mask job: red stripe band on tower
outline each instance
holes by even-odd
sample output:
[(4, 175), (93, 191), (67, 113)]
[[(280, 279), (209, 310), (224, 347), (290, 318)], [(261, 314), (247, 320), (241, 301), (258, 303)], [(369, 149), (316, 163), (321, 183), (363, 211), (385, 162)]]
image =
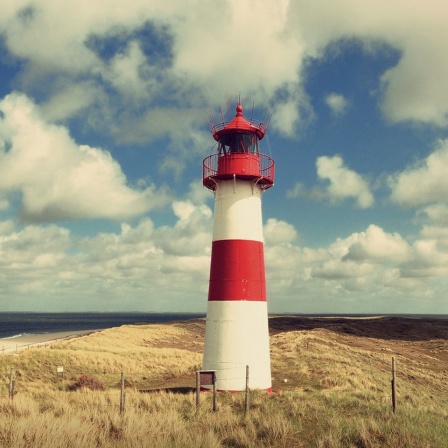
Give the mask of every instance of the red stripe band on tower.
[(259, 241), (245, 240), (221, 240), (212, 242), (212, 250), (209, 292), (208, 301), (266, 301), (266, 285), (264, 263), (264, 254), (263, 243)]

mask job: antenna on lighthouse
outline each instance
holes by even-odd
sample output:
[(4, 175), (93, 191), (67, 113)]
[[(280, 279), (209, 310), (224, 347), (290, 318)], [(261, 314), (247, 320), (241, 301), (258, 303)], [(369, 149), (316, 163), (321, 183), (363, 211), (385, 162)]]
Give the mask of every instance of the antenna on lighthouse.
[(266, 129), (267, 130), (269, 126), (272, 116), (272, 114), (271, 114), (268, 119), (265, 125)]
[(266, 107), (263, 119), (263, 122), (265, 122), (267, 112), (268, 108)]
[(214, 131), (214, 127), (212, 113), (210, 109), (209, 110), (209, 123), (210, 129), (213, 134)]

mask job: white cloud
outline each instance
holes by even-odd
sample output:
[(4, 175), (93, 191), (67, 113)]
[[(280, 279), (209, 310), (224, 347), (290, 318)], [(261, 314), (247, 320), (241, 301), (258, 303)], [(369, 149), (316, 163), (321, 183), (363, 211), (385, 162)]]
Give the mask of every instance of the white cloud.
[(382, 228), (372, 224), (368, 227), (366, 231), (355, 235), (356, 241), (351, 244), (346, 255), (342, 258), (345, 260), (359, 261), (368, 260), (371, 262), (381, 262), (385, 263), (392, 262), (400, 262), (408, 259), (410, 255), (410, 249), (406, 241), (397, 233), (391, 234), (386, 233)]
[(286, 197), (292, 199), (299, 197), (312, 201), (321, 201), (326, 199), (332, 203), (337, 203), (345, 200), (351, 198), (355, 199), (358, 207), (363, 208), (371, 207), (374, 203), (374, 197), (366, 180), (359, 174), (345, 166), (343, 159), (339, 156), (327, 157), (329, 156), (321, 156), (316, 159), (317, 175), (319, 179), (330, 181), (325, 185), (318, 185), (311, 188), (307, 189), (303, 183), (297, 182), (294, 186), (286, 192)]
[(135, 41), (131, 41), (128, 45), (125, 52), (118, 54), (111, 60), (109, 70), (105, 71), (105, 76), (110, 79), (107, 80), (124, 95), (134, 97), (147, 98), (147, 86), (141, 77), (140, 72), (146, 65), (146, 59), (140, 47), (139, 43)]
[(286, 196), (287, 198), (292, 199), (302, 196), (305, 192), (306, 188), (302, 182), (297, 182), (294, 186), (294, 187), (288, 190), (287, 189)]
[[(153, 108), (152, 97), (160, 99), (160, 93), (177, 107), (200, 110), (204, 103), (214, 106), (239, 93), (261, 105), (269, 105), (275, 113), (271, 127), (288, 135), (295, 135), (295, 127), (313, 115), (304, 90), (305, 62), (309, 57), (325, 58), (325, 49), (344, 39), (356, 39), (364, 43), (366, 51), (383, 51), (385, 47), (397, 49), (401, 56), (399, 62), (382, 75), (383, 94), (382, 109), (391, 121), (413, 120), (444, 126), (448, 124), (448, 93), (444, 86), (448, 71), (446, 41), (448, 37), (447, 23), (448, 11), (442, 1), (430, 0), (423, 5), (399, 0), (393, 3), (383, 0), (367, 4), (354, 0), (338, 0), (328, 4), (307, 0), (293, 2), (268, 0), (241, 2), (202, 2), (200, 8), (193, 8), (181, 1), (161, 2), (134, 1), (125, 5), (120, 0), (99, 0), (94, 2), (66, 0), (63, 4), (49, 0), (14, 1), (0, 0), (1, 11), (0, 26), (8, 49), (12, 55), (26, 61), (20, 80), (24, 89), (39, 89), (40, 84), (55, 84), (48, 92), (47, 104), (56, 106), (52, 116), (64, 118), (79, 112), (82, 107), (100, 109), (104, 117), (112, 107), (115, 120), (103, 120), (102, 126), (113, 129), (117, 119), (136, 121), (133, 128), (140, 127), (135, 137), (144, 132), (145, 122), (139, 118)], [(143, 47), (143, 42), (151, 46), (151, 39), (137, 37), (134, 32), (150, 26), (160, 41), (153, 46), (164, 45), (165, 56), (170, 60), (162, 67), (155, 67), (156, 60)], [(103, 89), (109, 96), (108, 101), (89, 101), (88, 95), (80, 95), (71, 106), (62, 107), (61, 99), (89, 83), (95, 84), (98, 92)], [(347, 103), (340, 94), (331, 94), (326, 100), (334, 112), (341, 113)], [(90, 45), (92, 36), (109, 44), (107, 58)], [(120, 113), (125, 103), (130, 108), (131, 97), (134, 103), (123, 118)], [(127, 39), (127, 45), (113, 45), (114, 40)], [(166, 131), (175, 133), (176, 123), (171, 122)], [(158, 121), (157, 111), (152, 111), (152, 120)], [(133, 133), (129, 130), (127, 138), (132, 139)], [(51, 82), (45, 76), (51, 72)], [(149, 132), (145, 138), (153, 138)]]
[(8, 209), (10, 205), (8, 201), (4, 199), (0, 199), (0, 211), (3, 211)]
[(421, 213), (426, 215), (433, 222), (442, 225), (448, 225), (448, 205), (444, 203), (437, 203), (428, 206), (422, 209)]
[(0, 152), (0, 191), (9, 192), (20, 191), (22, 195), (22, 205), (21, 214), (24, 219), (34, 221), (46, 221), (88, 218), (106, 218), (121, 219), (141, 214), (167, 199), (162, 191), (158, 196), (153, 186), (140, 191), (129, 188), (126, 184), (126, 179), (121, 169), (108, 152), (84, 145), (77, 145), (69, 135), (66, 128), (45, 122), (40, 118), (38, 108), (25, 96), (18, 94), (10, 94), (0, 102), (0, 109), (4, 115), (0, 123), (0, 137), (3, 142), (8, 142), (11, 148)]
[(206, 306), (210, 261), (211, 231), (210, 210), (202, 207), (196, 208), (179, 202), (174, 206), (181, 216), (172, 227), (166, 226), (157, 227), (147, 217), (134, 226), (124, 223), (118, 233), (100, 233), (94, 236), (81, 238), (71, 234), (67, 229), (56, 225), (42, 226), (29, 225), (20, 230), (13, 230), (9, 224), (0, 235), (0, 305), (4, 310), (13, 297), (18, 309), (94, 310), (99, 309), (121, 310), (138, 309), (145, 310), (186, 311), (204, 310)]
[[(176, 38), (174, 49), (176, 56), (174, 69), (206, 87), (207, 97), (211, 99), (216, 95), (222, 98), (230, 94), (235, 95), (236, 82), (240, 87), (243, 97), (250, 97), (256, 101), (260, 100), (260, 95), (271, 95), (280, 86), (296, 84), (299, 65), (303, 51), (302, 42), (284, 28), (288, 18), (288, 1), (274, 2), (267, 0), (241, 3), (233, 0), (225, 3), (206, 2), (198, 9), (183, 12), (183, 20), (176, 22)], [(265, 55), (269, 57), (260, 57), (260, 50)]]
[[(181, 118), (175, 111), (170, 111), (167, 118), (174, 117), (179, 120), (179, 125), (176, 130), (175, 137), (173, 134), (173, 141), (168, 147), (164, 160), (160, 167), (160, 171), (172, 171), (176, 180), (179, 180), (185, 168), (186, 163), (192, 160), (194, 156), (199, 156), (203, 157), (204, 153), (204, 148), (210, 148), (210, 137), (206, 132), (193, 130), (199, 118), (193, 110), (189, 115), (185, 110)], [(160, 128), (166, 128), (167, 124), (163, 124)], [(155, 125), (152, 123), (151, 128)]]
[(160, 246), (165, 253), (173, 255), (192, 256), (190, 255), (208, 254), (210, 250), (212, 238), (212, 212), (210, 208), (204, 205), (195, 206), (192, 202), (186, 201), (175, 201), (172, 205), (174, 213), (178, 219), (177, 224), (173, 227), (162, 226), (158, 231)]
[[(4, 310), (10, 297), (14, 297), (18, 309), (37, 309), (88, 310), (97, 309), (126, 310), (205, 311), (207, 297), (210, 256), (212, 219), (210, 209), (193, 205), (187, 201), (179, 201), (173, 204), (177, 219), (172, 226), (156, 226), (147, 217), (134, 226), (123, 222), (121, 231), (80, 238), (60, 226), (26, 226), (21, 230), (14, 230), (11, 223), (6, 224), (0, 236), (0, 303)], [(408, 309), (425, 310), (423, 296), (445, 297), (444, 280), (447, 274), (448, 258), (448, 246), (440, 246), (442, 235), (428, 229), (426, 237), (418, 240), (411, 247), (397, 234), (391, 234), (372, 224), (363, 232), (353, 234), (326, 247), (318, 248), (302, 247), (293, 242), (297, 231), (287, 222), (269, 219), (265, 227), (266, 233), (265, 254), (270, 312), (292, 311), (299, 312), (391, 312)], [(442, 300), (440, 308), (432, 311), (444, 312)]]
[(284, 243), (289, 243), (294, 242), (297, 238), (297, 232), (295, 228), (290, 224), (284, 221), (278, 220), (273, 218), (269, 218), (267, 222), (263, 229), (264, 236), (266, 244), (273, 245)]
[[(312, 270), (312, 276), (316, 278), (321, 278), (329, 280), (337, 280), (339, 281), (347, 279), (358, 279), (358, 283), (365, 283), (365, 277), (372, 277), (374, 268), (371, 264), (365, 263), (356, 263), (351, 261), (343, 262), (337, 259), (335, 260), (327, 260), (319, 266), (314, 267)], [(351, 282), (348, 286), (351, 288)]]
[(323, 57), (325, 48), (331, 43), (343, 39), (359, 39), (366, 43), (366, 51), (382, 51), (381, 45), (372, 46), (371, 43), (381, 43), (396, 49), (400, 54), (400, 59), (397, 65), (391, 68), (382, 76), (383, 90), (382, 108), (385, 115), (393, 122), (410, 120), (444, 126), (448, 125), (448, 92), (444, 84), (448, 76), (447, 49), (444, 44), (448, 38), (448, 30), (445, 25), (448, 18), (448, 9), (443, 1), (433, 0), (424, 3), (418, 2), (409, 3), (405, 0), (399, 0), (392, 2), (381, 0), (367, 4), (356, 0), (341, 0), (326, 4), (309, 0), (290, 3), (289, 21), (288, 28), (297, 30), (307, 53), (317, 57)]
[(68, 230), (54, 225), (43, 228), (34, 225), (25, 227), (22, 231), (14, 231), (10, 226), (9, 231), (0, 236), (0, 264), (2, 267), (2, 282), (9, 284), (16, 281), (24, 273), (26, 277), (38, 279), (39, 275), (35, 270), (47, 267), (55, 267), (60, 260), (64, 257), (64, 251), (68, 250), (70, 246), (70, 234)]
[(406, 277), (413, 278), (445, 278), (448, 274), (448, 252), (439, 249), (436, 239), (422, 239), (422, 240), (418, 240), (414, 243), (412, 259), (405, 263), (401, 267), (401, 274), (405, 279)]
[(5, 221), (0, 221), (0, 235), (5, 234), (10, 232), (14, 229), (14, 225), (13, 221), (9, 220)]
[(287, 190), (286, 195), (287, 198), (292, 199), (302, 197), (308, 200), (313, 201), (319, 201), (324, 200), (327, 196), (327, 194), (321, 186), (315, 186), (309, 189), (307, 189), (305, 185), (301, 182), (297, 182), (291, 189)]
[(56, 88), (53, 96), (46, 102), (41, 105), (42, 114), (46, 121), (60, 121), (75, 116), (88, 107), (96, 100), (98, 100), (101, 93), (93, 82), (81, 82), (76, 84), (63, 85), (60, 89)]
[(187, 191), (186, 195), (190, 201), (191, 201), (195, 204), (203, 204), (209, 201), (212, 201), (214, 197), (212, 192), (206, 188), (202, 184), (202, 179), (197, 178), (197, 179), (192, 181), (188, 187), (188, 191)]
[(300, 116), (299, 117), (298, 104), (292, 100), (285, 103), (280, 103), (276, 105), (273, 110), (273, 117), (272, 122), (273, 126), (281, 132), (292, 137), (293, 135), (294, 126), (298, 123)]
[(420, 237), (425, 240), (437, 241), (437, 246), (443, 251), (448, 251), (448, 227), (444, 226), (424, 225), (420, 233)]
[[(326, 58), (328, 48), (337, 49), (341, 40), (362, 41), (365, 51), (397, 50), (398, 62), (380, 77), (382, 111), (391, 122), (415, 121), (443, 126), (448, 125), (448, 48), (448, 9), (443, 1), (416, 2), (381, 0), (367, 3), (356, 0), (336, 0), (330, 3), (307, 0), (203, 2), (197, 9), (183, 1), (160, 2), (108, 0), (55, 2), (51, 0), (0, 0), (0, 32), (9, 58), (17, 58), (21, 71), (12, 82), (42, 105), (38, 106), (17, 93), (1, 101), (0, 148), (0, 211), (9, 213), (17, 197), (22, 204), (22, 216), (29, 220), (96, 218), (127, 219), (168, 201), (167, 194), (152, 187), (130, 188), (118, 164), (107, 151), (76, 143), (65, 126), (51, 124), (82, 116), (82, 125), (106, 132), (120, 143), (146, 143), (170, 136), (160, 168), (172, 172), (178, 180), (186, 163), (210, 145), (202, 129), (207, 109), (228, 101), (233, 109), (237, 93), (274, 112), (271, 129), (295, 137), (297, 128), (313, 116), (305, 89), (306, 62), (310, 58)], [(192, 188), (172, 206), (176, 223), (158, 227), (147, 218), (134, 226), (124, 222), (120, 232), (102, 234), (80, 240), (61, 227), (51, 226), (15, 228), (8, 215), (0, 224), (0, 270), (1, 300), (33, 291), (35, 297), (75, 297), (74, 305), (87, 310), (95, 300), (110, 303), (112, 309), (129, 309), (129, 301), (137, 309), (152, 309), (166, 301), (166, 309), (194, 305), (205, 309), (211, 235), (210, 208), (202, 203), (213, 198), (205, 188)], [(417, 312), (424, 296), (437, 296), (446, 310), (447, 223), (447, 187), (443, 170), (448, 161), (446, 141), (421, 163), (391, 177), (392, 197), (396, 204), (419, 207), (430, 221), (410, 245), (399, 235), (373, 225), (322, 248), (301, 247), (296, 240), (298, 231), (287, 222), (270, 218), (265, 226), (268, 285), (274, 310), (281, 310), (282, 299), (297, 311), (290, 297), (304, 298), (305, 311), (345, 310), (374, 309), (388, 312), (399, 302), (404, 310), (412, 300)], [(326, 185), (307, 190), (299, 183), (288, 194), (321, 200), (324, 194), (332, 203), (352, 198), (361, 209), (373, 206), (374, 199), (368, 182), (336, 156), (317, 159), (318, 176)], [(346, 107), (345, 97), (337, 93), (326, 98), (334, 113)]]
[(8, 37), (7, 44), (12, 53), (31, 62), (32, 70), (59, 71), (66, 71), (72, 73), (80, 73), (92, 70), (98, 67), (99, 61), (97, 57), (86, 45), (87, 38), (93, 34), (105, 34), (110, 30), (117, 27), (124, 29), (128, 27), (137, 27), (150, 17), (157, 14), (157, 9), (144, 1), (135, 1), (130, 5), (125, 5), (118, 0), (101, 0), (93, 4), (85, 0), (68, 0), (63, 4), (49, 0), (37, 1), (24, 1), (20, 0), (12, 4), (7, 1), (1, 1), (2, 13), (0, 24)]
[[(389, 178), (389, 184), (392, 190), (391, 199), (392, 201), (404, 206), (419, 206), (440, 201), (444, 202), (448, 201), (448, 177), (446, 174), (446, 168), (448, 165), (448, 140), (439, 142), (437, 149), (425, 159), (420, 161), (415, 165)], [(436, 218), (442, 210), (439, 205), (438, 208), (431, 208), (427, 209), (428, 213)]]
[[(121, 110), (124, 100), (129, 107), (130, 96), (133, 100), (147, 98), (146, 110), (153, 109), (147, 94), (160, 95), (161, 90), (177, 106), (193, 105), (199, 112), (205, 97), (207, 106), (220, 104), (231, 95), (235, 97), (239, 93), (265, 107), (271, 99), (273, 107), (284, 117), (277, 121), (282, 131), (291, 133), (291, 127), (300, 117), (299, 111), (307, 102), (301, 89), (298, 75), (304, 53), (303, 43), (294, 34), (284, 28), (288, 17), (288, 1), (274, 2), (268, 0), (244, 5), (234, 1), (225, 3), (205, 2), (198, 8), (187, 7), (183, 2), (152, 2), (137, 1), (125, 6), (118, 1), (100, 0), (93, 6), (83, 1), (67, 1), (64, 6), (45, 0), (4, 5), (0, 26), (7, 37), (6, 41), (11, 54), (28, 61), (21, 79), (24, 87), (33, 89), (35, 80), (45, 80), (45, 74), (52, 71), (52, 80), (62, 76), (65, 84), (73, 84), (67, 89), (73, 91), (79, 83), (85, 83), (87, 78), (97, 83), (99, 74), (102, 81), (118, 90), (123, 101), (108, 101), (101, 107)], [(156, 68), (150, 54), (144, 54), (140, 43), (132, 37), (125, 48), (109, 45), (111, 60), (105, 60), (89, 44), (91, 36), (111, 43), (145, 26), (157, 31), (163, 30), (168, 36), (162, 36), (166, 50), (171, 53), (172, 63)], [(275, 93), (280, 87), (288, 92), (288, 99), (279, 101)], [(142, 115), (140, 100), (136, 110), (128, 111), (128, 115), (138, 117)], [(176, 124), (171, 121), (169, 131), (175, 131)], [(152, 111), (151, 118), (157, 121), (157, 111)], [(54, 95), (64, 94), (56, 87)], [(66, 116), (70, 112), (67, 108), (60, 116)], [(260, 50), (269, 57), (259, 57)], [(144, 45), (151, 45), (151, 41), (146, 38)], [(56, 104), (57, 100), (49, 99), (49, 104)], [(72, 113), (78, 111), (74, 104)], [(140, 120), (142, 131), (145, 124)]]
[[(405, 32), (401, 46), (403, 56), (397, 66), (387, 71), (381, 78), (386, 93), (382, 108), (387, 117), (394, 122), (410, 120), (433, 124), (446, 127), (448, 123), (448, 111), (447, 107), (448, 93), (442, 86), (448, 74), (448, 65), (446, 61), (446, 50), (444, 42), (448, 35), (444, 24), (448, 17), (446, 5), (442, 11), (438, 8), (428, 4), (424, 6), (433, 11), (432, 13), (414, 17), (413, 22)], [(415, 26), (415, 33), (411, 34), (410, 26)]]
[[(411, 246), (399, 233), (387, 233), (381, 227), (371, 224), (365, 231), (351, 234), (345, 238), (339, 238), (327, 247), (318, 248), (302, 247), (293, 244), (267, 243), (265, 248), (269, 296), (271, 300), (271, 308), (286, 310), (290, 309), (302, 312), (356, 312), (361, 309), (365, 312), (404, 312), (409, 309), (429, 312), (425, 298), (431, 298), (432, 304), (439, 304), (430, 312), (444, 312), (447, 308), (445, 297), (445, 283), (448, 261), (448, 233), (440, 228), (427, 228)], [(296, 302), (292, 301), (290, 297), (297, 297)]]
[(329, 181), (329, 185), (326, 188), (326, 192), (330, 201), (335, 202), (351, 198), (355, 198), (357, 205), (361, 208), (367, 208), (372, 206), (374, 202), (374, 198), (366, 181), (359, 174), (345, 166), (343, 159), (339, 156), (328, 157), (323, 155), (316, 160), (317, 172), (318, 177)]
[(348, 106), (348, 102), (344, 96), (336, 93), (331, 93), (325, 96), (325, 102), (330, 109), (333, 114), (336, 115), (340, 115), (344, 114)]
[(440, 239), (440, 237), (444, 238), (448, 238), (448, 227), (444, 226), (423, 226), (422, 231), (421, 229), (420, 235), (426, 238), (433, 239)]

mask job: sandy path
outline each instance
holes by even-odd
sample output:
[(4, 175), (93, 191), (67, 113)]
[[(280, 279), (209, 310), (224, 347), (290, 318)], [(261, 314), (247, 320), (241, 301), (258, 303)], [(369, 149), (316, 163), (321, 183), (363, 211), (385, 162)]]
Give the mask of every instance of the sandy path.
[(4, 354), (18, 351), (38, 346), (47, 345), (58, 340), (67, 339), (84, 335), (101, 330), (80, 330), (78, 331), (55, 332), (39, 334), (25, 335), (13, 338), (0, 339), (0, 354)]

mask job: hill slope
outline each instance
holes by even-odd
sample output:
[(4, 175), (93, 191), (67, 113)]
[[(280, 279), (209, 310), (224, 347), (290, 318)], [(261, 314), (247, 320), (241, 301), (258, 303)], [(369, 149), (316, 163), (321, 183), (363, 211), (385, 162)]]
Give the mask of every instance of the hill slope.
[[(274, 394), (252, 391), (249, 415), (244, 418), (244, 394), (218, 394), (218, 413), (211, 413), (211, 394), (201, 394), (201, 409), (196, 411), (194, 394), (179, 395), (165, 392), (194, 388), (194, 375), (201, 363), (205, 323), (203, 319), (152, 325), (132, 325), (107, 330), (40, 348), (0, 357), (2, 376), (0, 391), (0, 446), (85, 447), (93, 446), (212, 447), (383, 447), (448, 447), (448, 320), (381, 317), (368, 319), (334, 318), (308, 318), (292, 316), (270, 317), (271, 353)], [(67, 387), (81, 374), (93, 375), (107, 387), (104, 392), (67, 392)], [(390, 385), (392, 356), (397, 361), (397, 412), (392, 414)], [(126, 412), (119, 416), (119, 392), (120, 372), (124, 372), (126, 380)], [(12, 402), (6, 397), (10, 366), (15, 368), (17, 395)], [(64, 366), (65, 380), (55, 377), (56, 366)]]

